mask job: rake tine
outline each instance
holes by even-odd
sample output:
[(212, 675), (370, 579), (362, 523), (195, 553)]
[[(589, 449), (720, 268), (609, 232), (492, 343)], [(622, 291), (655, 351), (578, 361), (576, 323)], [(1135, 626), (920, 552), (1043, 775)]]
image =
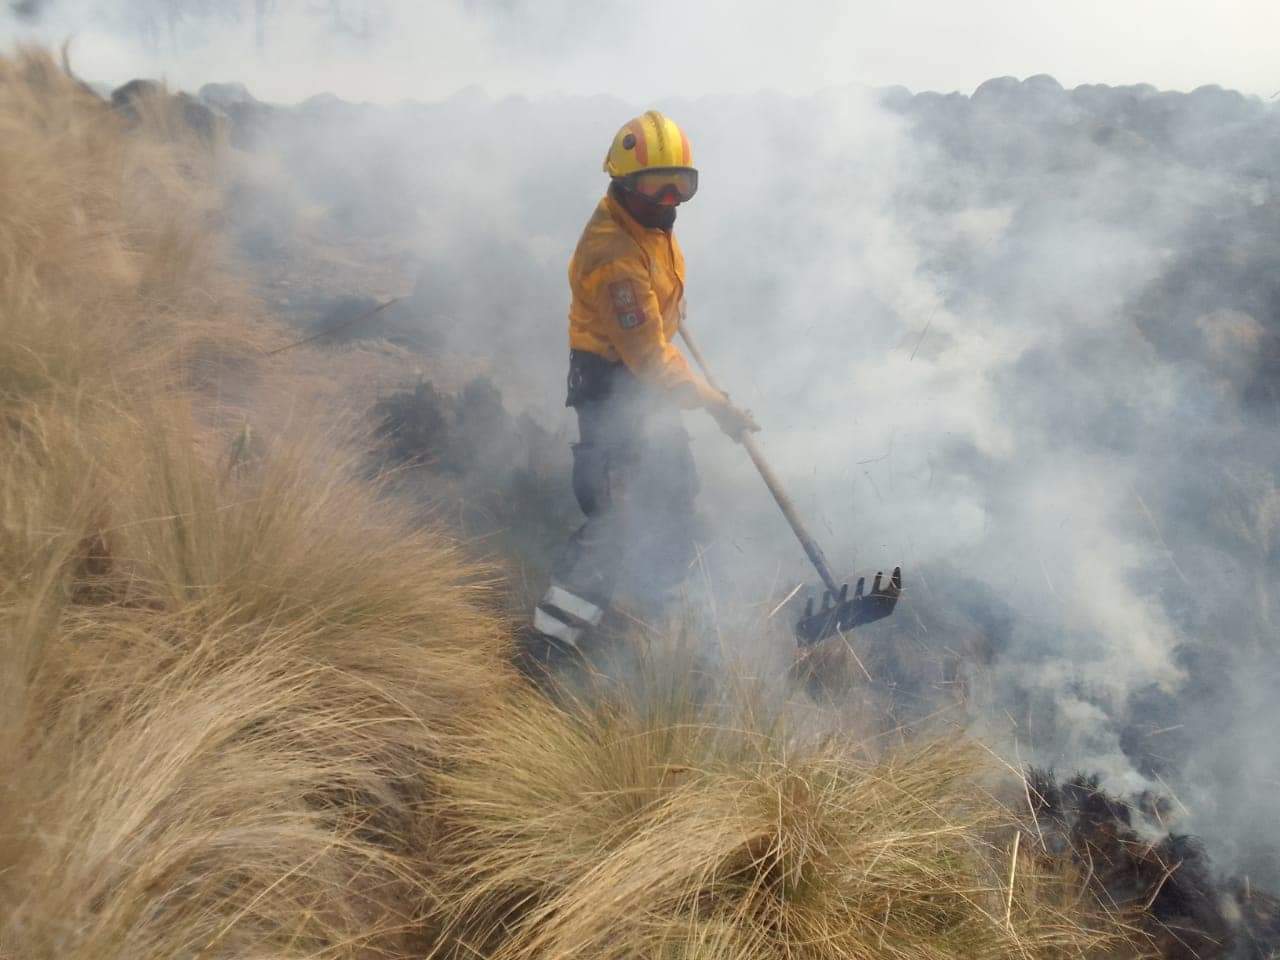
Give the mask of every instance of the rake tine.
[(885, 618), (893, 612), (902, 592), (902, 570), (898, 565), (887, 578), (882, 570), (876, 573), (868, 593), (865, 577), (858, 577), (851, 596), (848, 583), (843, 584), (837, 592), (824, 591), (821, 608), (815, 613), (814, 597), (806, 601), (804, 617), (796, 625), (796, 636), (801, 647), (813, 644), (837, 632), (850, 630)]

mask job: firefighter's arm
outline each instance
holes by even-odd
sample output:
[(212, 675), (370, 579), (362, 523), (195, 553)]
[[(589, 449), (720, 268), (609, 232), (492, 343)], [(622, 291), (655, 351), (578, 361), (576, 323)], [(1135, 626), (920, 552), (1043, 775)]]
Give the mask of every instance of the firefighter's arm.
[(625, 365), (640, 379), (670, 392), (678, 403), (685, 408), (705, 407), (712, 409), (725, 403), (725, 395), (716, 390), (690, 368), (680, 351), (665, 337), (657, 298), (646, 277), (635, 270), (605, 270), (599, 280), (597, 309), (608, 338)]
[(745, 433), (760, 430), (751, 414), (731, 403), (727, 394), (715, 388), (691, 369), (682, 354), (665, 336), (657, 298), (649, 284), (647, 275), (639, 272), (615, 268), (606, 272), (599, 289), (597, 308), (610, 341), (626, 366), (640, 378), (670, 392), (677, 403), (686, 408), (705, 408), (725, 434), (739, 441)]

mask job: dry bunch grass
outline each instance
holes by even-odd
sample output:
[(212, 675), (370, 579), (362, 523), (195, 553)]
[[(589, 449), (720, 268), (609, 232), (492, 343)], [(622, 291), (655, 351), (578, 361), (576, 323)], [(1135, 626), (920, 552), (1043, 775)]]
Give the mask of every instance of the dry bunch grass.
[(443, 810), (433, 863), (439, 872), (439, 922), (455, 955), (524, 960), (573, 957), (894, 958), (1080, 957), (1100, 954), (1122, 942), (1113, 920), (1099, 914), (1092, 925), (1072, 883), (1010, 845), (1018, 833), (1007, 811), (983, 792), (982, 779), (990, 773), (979, 751), (954, 741), (930, 741), (875, 757), (850, 738), (798, 736), (787, 730), (786, 712), (740, 682), (725, 702), (687, 683), (697, 670), (686, 657), (667, 651), (646, 667), (643, 688), (621, 697), (598, 696), (557, 707), (531, 695), (513, 711), (506, 705), (485, 722), (443, 779)]
[(225, 482), (198, 457), (188, 435), (148, 427), (142, 438), (113, 435), (111, 447), (131, 453), (124, 464), (94, 455), (46, 421), (38, 456), (7, 444), (2, 490), (22, 512), (7, 513), (0, 620), (5, 672), (6, 791), (0, 823), (0, 879), (6, 939), (19, 956), (102, 957), (357, 955), (402, 941), (426, 898), (417, 823), (432, 797), (433, 772), (467, 732), (468, 711), (510, 682), (500, 657), (501, 631), (476, 605), (468, 564), (443, 540), (412, 533), (354, 482), (318, 481), (290, 457), (270, 462), (249, 479)]

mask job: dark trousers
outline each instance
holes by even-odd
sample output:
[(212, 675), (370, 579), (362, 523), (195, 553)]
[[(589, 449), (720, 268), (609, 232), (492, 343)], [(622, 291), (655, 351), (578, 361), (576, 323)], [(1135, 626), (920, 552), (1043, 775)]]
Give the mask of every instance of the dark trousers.
[(583, 631), (597, 626), (618, 592), (643, 614), (657, 615), (685, 578), (695, 556), (695, 500), (699, 485), (687, 435), (676, 408), (638, 391), (619, 391), (605, 398), (577, 404), (580, 441), (574, 445), (573, 488), (586, 520), (570, 538), (552, 568), (552, 584), (535, 612), (535, 630), (575, 646)]

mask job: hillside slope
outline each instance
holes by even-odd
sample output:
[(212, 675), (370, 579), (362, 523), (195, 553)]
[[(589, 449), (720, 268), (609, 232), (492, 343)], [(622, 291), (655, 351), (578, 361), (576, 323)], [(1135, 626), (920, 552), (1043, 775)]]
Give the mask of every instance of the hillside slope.
[(553, 704), (508, 666), (508, 635), (485, 575), (450, 538), (414, 523), (355, 470), (342, 446), (299, 423), (257, 439), (225, 428), (224, 396), (241, 396), (280, 335), (239, 285), (217, 232), (220, 146), (187, 130), (178, 102), (157, 93), (123, 116), (90, 96), (39, 53), (0, 61), (0, 379), (0, 754), (6, 775), (0, 813), (0, 954), (15, 958), (494, 956), (499, 957), (1081, 957), (1121, 946), (1118, 926), (1042, 854), (990, 794), (997, 779), (971, 745), (917, 742), (887, 749), (841, 735), (805, 736), (768, 689), (699, 677), (680, 651), (645, 658), (634, 683)]

